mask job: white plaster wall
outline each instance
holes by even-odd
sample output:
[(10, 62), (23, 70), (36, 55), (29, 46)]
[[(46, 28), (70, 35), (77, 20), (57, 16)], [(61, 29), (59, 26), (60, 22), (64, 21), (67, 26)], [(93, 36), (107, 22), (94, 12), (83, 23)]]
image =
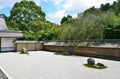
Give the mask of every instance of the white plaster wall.
[(13, 51), (14, 49), (14, 41), (17, 39), (15, 38), (1, 38), (1, 51)]

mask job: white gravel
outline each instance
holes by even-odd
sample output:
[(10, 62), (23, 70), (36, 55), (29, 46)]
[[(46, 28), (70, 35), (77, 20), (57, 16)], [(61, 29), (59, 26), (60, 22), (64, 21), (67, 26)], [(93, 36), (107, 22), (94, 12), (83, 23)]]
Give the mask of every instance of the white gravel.
[(115, 61), (100, 59), (95, 59), (97, 64), (97, 62), (104, 63), (109, 68), (105, 69), (101, 69), (103, 70), (88, 68), (83, 66), (86, 62), (88, 57), (74, 56), (68, 56), (54, 55), (53, 53), (42, 51), (31, 51), (29, 55), (25, 55), (16, 53), (0, 53), (0, 65), (12, 78), (13, 79), (120, 79), (120, 63), (119, 61)]

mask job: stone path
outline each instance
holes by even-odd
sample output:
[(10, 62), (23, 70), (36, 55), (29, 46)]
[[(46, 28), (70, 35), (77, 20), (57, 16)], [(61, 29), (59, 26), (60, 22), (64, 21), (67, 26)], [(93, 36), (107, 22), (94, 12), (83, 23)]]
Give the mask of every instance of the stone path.
[(96, 59), (95, 58), (96, 62), (100, 62), (105, 64), (109, 68), (101, 70), (84, 67), (83, 64), (85, 64), (88, 57), (74, 56), (68, 56), (54, 55), (53, 53), (42, 51), (31, 51), (29, 55), (25, 55), (16, 53), (0, 53), (0, 65), (12, 78), (13, 79), (120, 79), (120, 63), (119, 61), (115, 61), (100, 59)]

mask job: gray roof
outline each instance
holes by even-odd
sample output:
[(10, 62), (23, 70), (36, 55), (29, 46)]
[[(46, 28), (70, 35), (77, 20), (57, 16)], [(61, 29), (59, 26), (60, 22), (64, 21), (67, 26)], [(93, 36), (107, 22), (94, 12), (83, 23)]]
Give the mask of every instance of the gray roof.
[(0, 37), (23, 37), (23, 35), (21, 31), (12, 31), (4, 30), (0, 30)]
[(43, 41), (24, 41), (19, 40), (15, 41), (15, 43), (43, 43)]
[(7, 30), (8, 29), (5, 21), (5, 16), (2, 14), (0, 14), (0, 30)]
[(5, 15), (4, 14), (0, 14), (0, 37), (23, 37), (23, 35), (21, 31), (9, 31), (6, 24), (5, 19)]

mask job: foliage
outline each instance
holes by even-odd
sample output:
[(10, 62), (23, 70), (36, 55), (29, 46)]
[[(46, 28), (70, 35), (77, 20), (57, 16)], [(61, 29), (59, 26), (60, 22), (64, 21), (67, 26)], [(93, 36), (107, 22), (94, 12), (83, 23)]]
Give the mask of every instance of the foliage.
[(22, 22), (28, 23), (34, 20), (39, 18), (41, 20), (45, 20), (45, 14), (41, 9), (41, 7), (36, 5), (35, 2), (31, 1), (23, 0), (20, 2), (16, 2), (12, 8), (10, 12), (10, 18), (11, 18), (17, 22), (24, 21)]
[(67, 24), (63, 24), (60, 29), (60, 33), (59, 38), (61, 40), (67, 40), (71, 41), (73, 38), (73, 33), (74, 29), (70, 26), (72, 25)]
[(73, 16), (67, 15), (67, 18), (65, 15), (61, 20), (61, 24), (65, 23), (69, 24), (67, 23), (72, 23), (74, 21), (72, 17)]
[(108, 11), (110, 8), (110, 3), (106, 3), (105, 5), (103, 4), (101, 4), (101, 6), (100, 10), (104, 11)]
[(105, 35), (107, 36), (104, 36), (108, 39), (120, 39), (120, 13), (118, 16), (112, 17), (114, 18), (110, 21), (110, 25), (105, 29)]
[(8, 24), (8, 27), (13, 28), (17, 28), (19, 30), (23, 30), (21, 31), (28, 30), (29, 30), (29, 23), (30, 25), (32, 21), (39, 19), (39, 21), (45, 21), (45, 14), (42, 10), (40, 6), (38, 6), (32, 1), (23, 0), (20, 2), (16, 2), (12, 8), (10, 12), (10, 16), (9, 16), (7, 24)]
[(10, 16), (8, 17), (6, 17), (7, 24), (9, 29), (12, 30), (19, 30), (23, 31), (25, 41), (26, 40), (59, 40), (68, 41), (72, 41), (74, 45), (78, 45), (79, 43), (83, 41), (87, 41), (91, 39), (120, 39), (120, 0), (114, 1), (113, 4), (105, 3), (107, 4), (101, 4), (101, 7), (99, 8), (95, 8), (94, 6), (86, 10), (82, 13), (78, 13), (78, 15), (76, 18), (72, 18), (72, 16), (70, 15), (64, 16), (61, 20), (61, 24), (59, 25), (45, 20), (45, 13), (43, 12), (41, 7), (36, 5), (34, 1), (28, 0), (21, 0), (20, 2), (16, 2), (12, 8), (10, 12)]
[(91, 39), (101, 39), (105, 38), (104, 31), (105, 27), (106, 29), (107, 27), (109, 24), (109, 23), (114, 15), (114, 13), (109, 11), (105, 12), (99, 11), (101, 10), (97, 11), (95, 10), (96, 13), (92, 12), (94, 13), (89, 13), (89, 11), (84, 14), (85, 13), (81, 14), (78, 14), (78, 16), (74, 21), (74, 23), (70, 24), (62, 24), (60, 38), (63, 40), (67, 40), (75, 42), (88, 41)]
[(59, 30), (59, 26), (49, 22), (35, 21), (34, 21), (29, 25), (32, 25), (28, 28), (31, 29), (29, 31), (25, 31), (23, 32), (25, 37), (25, 39), (30, 40), (53, 40), (59, 38), (57, 36), (59, 35), (57, 35), (59, 31), (57, 30)]
[[(91, 7), (88, 9), (84, 11), (83, 15), (90, 13), (91, 14), (97, 14), (99, 10), (100, 9), (98, 9), (93, 6), (94, 7)], [(77, 14), (80, 15), (81, 17), (81, 14)]]
[(23, 31), (25, 41), (26, 40), (51, 40), (59, 38), (57, 37), (58, 31), (56, 30), (59, 30), (59, 26), (56, 24), (45, 20), (45, 14), (42, 10), (41, 7), (36, 5), (35, 2), (26, 0), (22, 0), (21, 2), (16, 2), (12, 8), (10, 12), (10, 15), (7, 19), (7, 24), (9, 29), (12, 30), (19, 30)]

